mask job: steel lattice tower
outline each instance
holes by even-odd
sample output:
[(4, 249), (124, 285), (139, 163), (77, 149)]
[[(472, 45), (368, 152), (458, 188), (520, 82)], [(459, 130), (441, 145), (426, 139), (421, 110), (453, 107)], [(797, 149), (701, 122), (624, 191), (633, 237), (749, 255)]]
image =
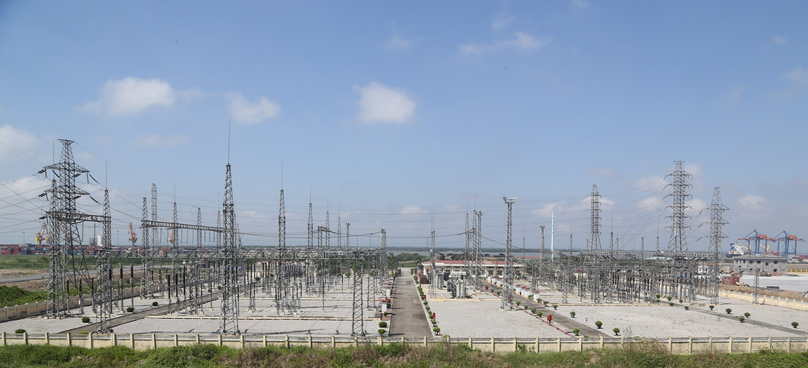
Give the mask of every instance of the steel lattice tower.
[(313, 247), (314, 241), (314, 228), (313, 213), (313, 209), (311, 201), (310, 201), (309, 205), (308, 220), (308, 224), (307, 228), (308, 232), (308, 239), (307, 246), (309, 247)]
[(281, 188), (280, 193), (279, 211), (278, 222), (279, 227), (278, 240), (279, 241), (278, 246), (281, 250), (286, 248), (286, 222), (285, 207), (284, 190)]
[(388, 266), (388, 256), (386, 244), (387, 235), (386, 233), (386, 229), (381, 229), (381, 262), (380, 269), (379, 288), (381, 289), (387, 276)]
[(483, 272), (481, 263), (482, 261), (481, 249), (482, 231), (482, 216), (485, 211), (480, 211), (474, 210), (475, 220), (475, 262), (474, 267), (475, 281), (475, 285), (477, 290), (481, 290), (482, 286)]
[(362, 301), (363, 285), (362, 281), (363, 267), (363, 259), (358, 254), (353, 263), (352, 278), (352, 288), (353, 286), (352, 295), (352, 336), (365, 336), (364, 327), (364, 310), (362, 307)]
[[(546, 281), (544, 277), (545, 263), (546, 265), (545, 258), (545, 249), (546, 251), (545, 244), (545, 225), (540, 225), (541, 235), (541, 243), (539, 263), (539, 269), (538, 271), (540, 275), (542, 284)], [(538, 282), (534, 281), (533, 289), (538, 289)], [(534, 276), (535, 281), (537, 277)]]
[(435, 260), (436, 258), (436, 245), (435, 238), (434, 221), (433, 223), (433, 230), (431, 230), (430, 243), (429, 252), (430, 250), (430, 285), (429, 294), (430, 298), (435, 298), (437, 290), (438, 282), (436, 266)]
[(98, 333), (107, 333), (112, 332), (109, 323), (111, 318), (113, 298), (113, 289), (110, 259), (112, 250), (111, 241), (111, 216), (109, 200), (109, 193), (107, 189), (104, 192), (104, 215), (108, 220), (103, 222), (101, 251), (97, 258), (97, 271), (98, 283), (95, 297), (96, 301), (96, 314), (99, 325), (97, 329)]
[(710, 221), (710, 240), (708, 252), (711, 257), (709, 265), (708, 283), (710, 303), (715, 305), (719, 303), (719, 297), (718, 293), (720, 265), (721, 243), (721, 239), (728, 237), (722, 231), (724, 225), (728, 224), (723, 218), (723, 212), (729, 209), (722, 204), (721, 195), (719, 187), (715, 187), (713, 193), (710, 210), (711, 214)]
[(590, 199), (591, 205), (590, 228), (590, 250), (596, 251), (601, 250), (600, 229), (600, 214), (601, 210), (600, 205), (600, 196), (596, 185), (593, 185), (592, 191)]
[[(153, 251), (150, 242), (148, 227), (142, 226), (142, 247), (141, 256), (142, 266), (141, 270), (140, 295), (141, 298), (146, 298), (151, 297), (154, 291), (152, 262), (153, 258)], [(143, 196), (142, 221), (148, 220), (148, 207), (147, 198)], [(152, 232), (156, 231), (153, 227)]]
[(668, 176), (673, 176), (673, 183), (667, 185), (672, 188), (672, 193), (667, 196), (673, 197), (673, 203), (668, 207), (672, 209), (672, 216), (671, 235), (668, 247), (668, 252), (679, 253), (688, 251), (687, 241), (685, 232), (689, 227), (686, 223), (686, 219), (691, 217), (686, 214), (686, 210), (690, 208), (686, 202), (691, 196), (687, 191), (692, 185), (688, 183), (688, 179), (693, 177), (683, 169), (683, 161), (675, 161), (676, 166), (674, 172)]
[(86, 265), (83, 251), (77, 265), (75, 245), (82, 245), (78, 224), (85, 221), (104, 222), (107, 218), (101, 216), (84, 214), (78, 211), (76, 203), (78, 199), (89, 193), (76, 186), (76, 178), (90, 171), (75, 163), (71, 146), (73, 141), (61, 138), (62, 150), (59, 162), (42, 168), (38, 173), (46, 173), (49, 169), (59, 179), (58, 183), (53, 180), (51, 189), (47, 192), (51, 194), (51, 202), (50, 211), (45, 212), (52, 231), (51, 269), (50, 273), (47, 310), (47, 317), (67, 316), (69, 309), (68, 283), (78, 286), (81, 279), (89, 283), (89, 275)]
[(516, 199), (517, 198), (511, 198), (503, 197), (504, 202), (506, 203), (508, 208), (507, 213), (506, 244), (505, 264), (504, 273), (504, 284), (501, 303), (501, 308), (505, 310), (513, 310), (512, 297), (513, 271), (512, 244), (512, 206)]
[(222, 230), (223, 246), (223, 262), (222, 294), (219, 330), (219, 334), (239, 334), (238, 318), (239, 314), (238, 285), (236, 242), (236, 220), (235, 215), (231, 171), (231, 167), (228, 162), (226, 169), (225, 191), (222, 211), (224, 220), (224, 225)]
[(471, 257), (469, 246), (470, 246), (471, 234), (472, 234), (469, 229), (469, 216), (466, 212), (465, 225), (465, 233), (464, 231), (465, 236), (464, 255), (464, 269), (467, 279), (471, 274), (471, 261), (470, 257)]
[(326, 223), (325, 227), (326, 229), (325, 244), (326, 248), (330, 248), (331, 231), (330, 228), (330, 214), (328, 210), (326, 212)]

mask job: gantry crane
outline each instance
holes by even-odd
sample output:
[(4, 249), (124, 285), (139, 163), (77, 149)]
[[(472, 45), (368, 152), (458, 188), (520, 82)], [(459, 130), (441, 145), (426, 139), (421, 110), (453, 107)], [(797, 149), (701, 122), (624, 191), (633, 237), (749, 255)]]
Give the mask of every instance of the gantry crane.
[(777, 247), (778, 253), (780, 250), (780, 242), (784, 242), (784, 247), (782, 255), (786, 256), (791, 255), (795, 255), (797, 254), (796, 250), (798, 241), (803, 241), (803, 239), (799, 239), (798, 236), (789, 234), (784, 230), (774, 238), (772, 240), (777, 241)]
[(135, 245), (138, 239), (136, 235), (133, 230), (133, 226), (131, 222), (130, 221), (128, 230), (130, 236), (128, 240), (132, 243), (132, 246), (136, 246)]

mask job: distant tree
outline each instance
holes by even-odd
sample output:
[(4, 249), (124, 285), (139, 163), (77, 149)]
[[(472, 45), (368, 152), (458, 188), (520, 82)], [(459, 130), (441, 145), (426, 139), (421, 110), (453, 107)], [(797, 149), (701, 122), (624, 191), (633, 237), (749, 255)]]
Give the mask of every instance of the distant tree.
[(684, 306), (685, 311), (686, 310), (689, 310), (689, 306)]
[(729, 308), (725, 309), (725, 310), (727, 314), (731, 314), (732, 310), (731, 308)]
[(710, 305), (709, 307), (711, 311), (713, 310), (715, 306), (714, 305)]
[(382, 336), (386, 333), (386, 330), (384, 329), (378, 329), (378, 333)]
[(570, 314), (572, 318), (575, 318), (576, 313), (575, 311), (571, 311)]
[(579, 336), (579, 331), (581, 331), (577, 328), (574, 328), (573, 331), (575, 335), (575, 336)]
[(601, 329), (602, 327), (602, 322), (600, 321), (596, 321), (595, 324), (598, 329)]
[(797, 322), (792, 322), (791, 325), (796, 329), (798, 327), (799, 323)]
[(751, 314), (749, 312), (745, 312), (744, 315), (747, 319), (749, 318)]
[(620, 331), (620, 329), (618, 328), (614, 328), (613, 331), (616, 337), (617, 335), (618, 337), (618, 335)]
[(387, 327), (387, 323), (385, 321), (381, 321), (380, 323), (379, 321), (379, 327), (381, 328), (385, 328)]
[(745, 320), (745, 317), (743, 316), (739, 316), (739, 319), (742, 324)]

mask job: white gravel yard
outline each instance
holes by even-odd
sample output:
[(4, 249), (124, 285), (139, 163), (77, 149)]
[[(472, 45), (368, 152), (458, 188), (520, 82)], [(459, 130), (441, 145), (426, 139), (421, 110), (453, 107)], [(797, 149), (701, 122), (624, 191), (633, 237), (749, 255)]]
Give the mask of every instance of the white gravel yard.
[(505, 312), (500, 310), (500, 303), (499, 299), (478, 301), (472, 300), (448, 300), (444, 302), (434, 301), (428, 303), (432, 311), (436, 313), (436, 318), (442, 334), (447, 334), (453, 337), (496, 338), (521, 337), (568, 337), (567, 335), (522, 311)]
[(0, 332), (12, 333), (19, 328), (24, 329), (29, 333), (43, 333), (47, 332), (54, 333), (66, 330), (80, 327), (84, 325), (81, 321), (81, 317), (75, 317), (59, 319), (46, 319), (43, 317), (32, 317), (0, 323)]
[[(285, 335), (299, 335), (329, 336), (338, 334), (351, 336), (351, 321), (289, 320), (239, 320), (239, 328), (243, 333), (250, 334)], [(115, 327), (115, 332), (120, 334), (139, 333), (175, 333), (208, 334), (216, 333), (219, 327), (219, 321), (215, 319), (173, 319), (149, 318), (136, 321)], [(378, 322), (365, 321), (365, 330), (370, 334), (375, 334), (378, 329)]]
[[(658, 338), (695, 336), (699, 337), (714, 336), (804, 336), (808, 334), (802, 329), (792, 329), (790, 322), (803, 320), (808, 324), (808, 313), (781, 308), (765, 306), (756, 306), (727, 299), (727, 303), (716, 306), (715, 310), (711, 311), (706, 307), (691, 307), (690, 311), (677, 304), (671, 308), (667, 303), (661, 306), (582, 306), (568, 307), (576, 312), (576, 320), (589, 326), (595, 326), (595, 321), (603, 321), (603, 330), (611, 332), (614, 327), (620, 328), (622, 336), (642, 336)], [(756, 325), (752, 323), (741, 323), (738, 318), (745, 312), (751, 313), (749, 321), (764, 322), (784, 328), (780, 329)], [(726, 315), (725, 308), (732, 308), (732, 318), (721, 318)]]

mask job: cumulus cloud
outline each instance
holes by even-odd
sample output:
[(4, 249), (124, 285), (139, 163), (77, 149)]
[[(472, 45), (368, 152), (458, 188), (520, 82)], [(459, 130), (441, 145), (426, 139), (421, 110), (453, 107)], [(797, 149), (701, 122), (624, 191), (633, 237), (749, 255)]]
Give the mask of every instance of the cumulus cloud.
[(740, 100), (742, 96), (742, 93), (746, 91), (748, 87), (744, 85), (734, 85), (730, 87), (728, 92), (721, 96), (726, 101), (732, 102), (736, 102)]
[(552, 37), (545, 37), (537, 38), (527, 33), (518, 31), (513, 33), (513, 38), (498, 40), (493, 43), (481, 43), (471, 42), (466, 44), (458, 45), (459, 50), (462, 55), (478, 55), (489, 52), (494, 52), (502, 50), (516, 50), (525, 52), (534, 51), (549, 45), (552, 41)]
[(774, 34), (772, 38), (772, 42), (776, 44), (785, 44), (787, 41), (788, 40), (784, 37), (776, 34)]
[(389, 50), (406, 50), (411, 48), (412, 42), (397, 35), (388, 40), (385, 44), (385, 48)]
[(40, 140), (28, 131), (20, 128), (15, 128), (11, 125), (6, 124), (0, 127), (0, 159), (4, 159), (12, 157), (19, 157), (20, 154), (27, 152), (35, 148)]
[(590, 5), (588, 1), (584, 0), (572, 0), (571, 3), (573, 9), (588, 9)]
[(149, 135), (141, 135), (133, 139), (130, 143), (131, 146), (152, 146), (173, 147), (183, 145), (190, 142), (190, 137), (180, 135), (162, 136), (155, 134)]
[(400, 210), (400, 214), (405, 215), (425, 214), (429, 212), (428, 210), (417, 206), (407, 206)]
[(808, 71), (807, 71), (801, 67), (798, 67), (784, 74), (783, 77), (784, 77), (800, 85), (804, 86), (808, 86)]
[(360, 98), (356, 103), (359, 108), (359, 112), (356, 119), (361, 122), (366, 123), (404, 123), (414, 115), (417, 104), (412, 99), (403, 88), (391, 88), (380, 83), (373, 81), (364, 87), (354, 86), (354, 89), (360, 93)]
[(504, 28), (510, 25), (515, 19), (507, 10), (508, 9), (503, 9), (503, 11), (499, 13), (495, 19), (492, 24), (492, 30), (496, 30)]
[(239, 123), (252, 124), (258, 123), (266, 119), (277, 117), (281, 111), (281, 107), (277, 102), (268, 100), (265, 96), (253, 101), (249, 101), (239, 93), (235, 92), (228, 92), (224, 97), (230, 101), (229, 111), (231, 119), (235, 122)]
[(157, 79), (140, 79), (132, 77), (128, 77), (120, 80), (109, 80), (102, 86), (100, 99), (88, 102), (80, 109), (86, 112), (95, 113), (102, 116), (114, 117), (137, 114), (153, 106), (164, 107), (170, 107), (174, 105), (177, 93), (168, 82)]
[(737, 200), (737, 204), (740, 211), (751, 212), (758, 212), (766, 210), (768, 207), (768, 201), (763, 197), (749, 194), (742, 197)]

